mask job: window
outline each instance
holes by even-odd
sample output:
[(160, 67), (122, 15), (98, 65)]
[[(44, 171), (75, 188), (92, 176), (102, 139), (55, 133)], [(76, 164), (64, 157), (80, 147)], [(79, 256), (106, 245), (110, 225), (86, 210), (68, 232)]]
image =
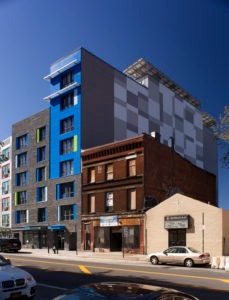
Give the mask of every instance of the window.
[(6, 197), (8, 198), (3, 198), (2, 201), (2, 211), (5, 212), (3, 211), (8, 211), (9, 210), (10, 198)]
[(60, 153), (61, 155), (66, 154), (73, 152), (74, 148), (74, 138), (72, 137), (61, 141), (60, 144)]
[(40, 162), (46, 160), (46, 148), (44, 145), (43, 147), (37, 148), (37, 162)]
[(38, 182), (46, 180), (46, 167), (39, 167), (41, 168), (37, 168), (36, 171), (36, 182)]
[(73, 130), (74, 128), (74, 118), (75, 117), (71, 116), (67, 118), (66, 118), (62, 120), (61, 119), (60, 126), (60, 133), (62, 134)]
[(94, 183), (95, 181), (95, 168), (89, 168), (88, 171), (88, 182), (90, 183)]
[(43, 208), (38, 208), (37, 215), (37, 220), (38, 222), (42, 222), (47, 221), (47, 208), (45, 207)]
[(95, 195), (88, 195), (88, 213), (95, 213)]
[(73, 106), (74, 104), (74, 93), (72, 92), (70, 93), (69, 93), (65, 95), (61, 98), (61, 110), (63, 110)]
[(10, 165), (4, 165), (6, 166), (2, 166), (2, 177), (3, 179), (9, 177), (10, 173)]
[(62, 206), (59, 207), (60, 221), (71, 220), (75, 219), (74, 217), (74, 213), (76, 205), (74, 204), (70, 205), (66, 205)]
[(10, 147), (3, 149), (1, 153), (3, 156), (5, 161), (9, 160), (10, 156)]
[(57, 187), (57, 199), (63, 199), (71, 197), (75, 196), (74, 195), (74, 182), (68, 182), (66, 183), (58, 184)]
[(28, 172), (23, 172), (16, 174), (16, 186), (23, 186), (28, 184)]
[(4, 227), (8, 227), (11, 225), (9, 223), (10, 219), (10, 215), (8, 214), (3, 214), (2, 217), (2, 226)]
[(36, 134), (36, 140), (38, 144), (40, 142), (46, 140), (46, 126), (44, 126), (42, 127), (37, 129)]
[(128, 165), (128, 176), (136, 176), (136, 160), (134, 159), (129, 160), (127, 161)]
[(28, 134), (25, 134), (16, 138), (16, 148), (17, 150), (28, 146)]
[(73, 71), (70, 71), (61, 76), (61, 89), (73, 83), (74, 81), (74, 75)]
[(6, 194), (10, 193), (10, 181), (8, 180), (9, 181), (2, 182), (2, 193), (3, 195)]
[(47, 187), (43, 186), (44, 187), (38, 187), (37, 190), (37, 202), (47, 201)]
[(60, 164), (60, 176), (62, 177), (66, 176), (73, 175), (74, 171), (73, 162), (73, 160), (70, 160), (62, 162)]
[(107, 192), (106, 195), (106, 212), (112, 212), (113, 210), (113, 192)]
[(132, 226), (128, 227), (123, 227), (126, 228), (126, 233), (124, 237), (124, 247), (130, 249), (138, 249), (140, 246), (140, 227), (138, 226)]
[(107, 165), (106, 166), (106, 180), (113, 180), (113, 164), (109, 164)]
[(27, 166), (27, 152), (23, 152), (25, 153), (21, 153), (16, 156), (16, 168), (20, 167), (24, 167)]
[(28, 211), (26, 210), (19, 210), (15, 212), (15, 223), (17, 224), (21, 223), (25, 223), (28, 222)]
[(15, 192), (15, 196), (14, 194), (15, 200), (15, 206), (25, 204), (28, 202), (28, 196), (27, 191), (18, 191), (20, 192)]
[(136, 190), (134, 189), (129, 190), (127, 192), (128, 206), (128, 210), (135, 210), (136, 208)]

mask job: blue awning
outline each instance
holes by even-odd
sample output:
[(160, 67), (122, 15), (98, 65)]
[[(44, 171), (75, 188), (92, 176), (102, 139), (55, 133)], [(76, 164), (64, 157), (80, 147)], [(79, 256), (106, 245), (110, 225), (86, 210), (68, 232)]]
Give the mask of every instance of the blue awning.
[(55, 230), (64, 230), (65, 229), (65, 225), (63, 224), (54, 224), (56, 225), (52, 225), (48, 226), (48, 229)]

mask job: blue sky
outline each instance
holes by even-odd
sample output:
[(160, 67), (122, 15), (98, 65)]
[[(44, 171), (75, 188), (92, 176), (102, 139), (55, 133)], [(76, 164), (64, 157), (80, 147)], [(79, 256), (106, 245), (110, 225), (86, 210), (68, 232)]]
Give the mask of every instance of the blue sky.
[[(198, 99), (202, 104), (202, 109), (216, 118), (223, 112), (224, 106), (229, 104), (229, 1), (223, 0), (98, 0), (0, 0), (0, 101), (1, 105), (0, 114), (0, 140), (11, 135), (11, 125), (49, 106), (43, 99), (49, 93), (49, 85), (43, 78), (49, 71), (50, 64), (80, 46), (85, 48), (120, 70), (124, 69), (139, 58), (143, 57)], [(229, 209), (229, 170), (219, 168), (219, 206)]]

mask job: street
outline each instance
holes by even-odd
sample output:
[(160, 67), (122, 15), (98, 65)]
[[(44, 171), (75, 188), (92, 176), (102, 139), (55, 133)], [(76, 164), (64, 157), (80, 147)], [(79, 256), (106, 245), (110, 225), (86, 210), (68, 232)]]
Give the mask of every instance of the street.
[(128, 262), (112, 261), (103, 262), (102, 260), (77, 258), (77, 259), (70, 258), (64, 260), (56, 258), (50, 259), (46, 257), (34, 257), (27, 255), (23, 255), (17, 254), (6, 254), (11, 260), (13, 265), (18, 266), (30, 272), (34, 276), (37, 281), (38, 285), (37, 295), (34, 299), (50, 300), (55, 296), (62, 293), (68, 289), (72, 289), (84, 284), (95, 282), (110, 281), (135, 282), (160, 286), (172, 288), (189, 293), (201, 299), (229, 299), (229, 273), (222, 270), (216, 270), (203, 267), (186, 268), (182, 266), (161, 265), (153, 266), (147, 262), (140, 262), (136, 263), (133, 261)]

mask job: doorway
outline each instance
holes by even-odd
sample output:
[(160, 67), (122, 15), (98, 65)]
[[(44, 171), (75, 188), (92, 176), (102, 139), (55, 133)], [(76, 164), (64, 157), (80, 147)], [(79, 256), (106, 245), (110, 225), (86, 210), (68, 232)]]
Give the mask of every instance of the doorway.
[(169, 243), (168, 241), (169, 247), (174, 246), (186, 246), (186, 229), (170, 229), (169, 232)]
[(122, 231), (121, 227), (119, 228), (116, 227), (112, 228), (111, 226), (110, 237), (111, 235), (110, 244), (110, 251), (122, 251)]

